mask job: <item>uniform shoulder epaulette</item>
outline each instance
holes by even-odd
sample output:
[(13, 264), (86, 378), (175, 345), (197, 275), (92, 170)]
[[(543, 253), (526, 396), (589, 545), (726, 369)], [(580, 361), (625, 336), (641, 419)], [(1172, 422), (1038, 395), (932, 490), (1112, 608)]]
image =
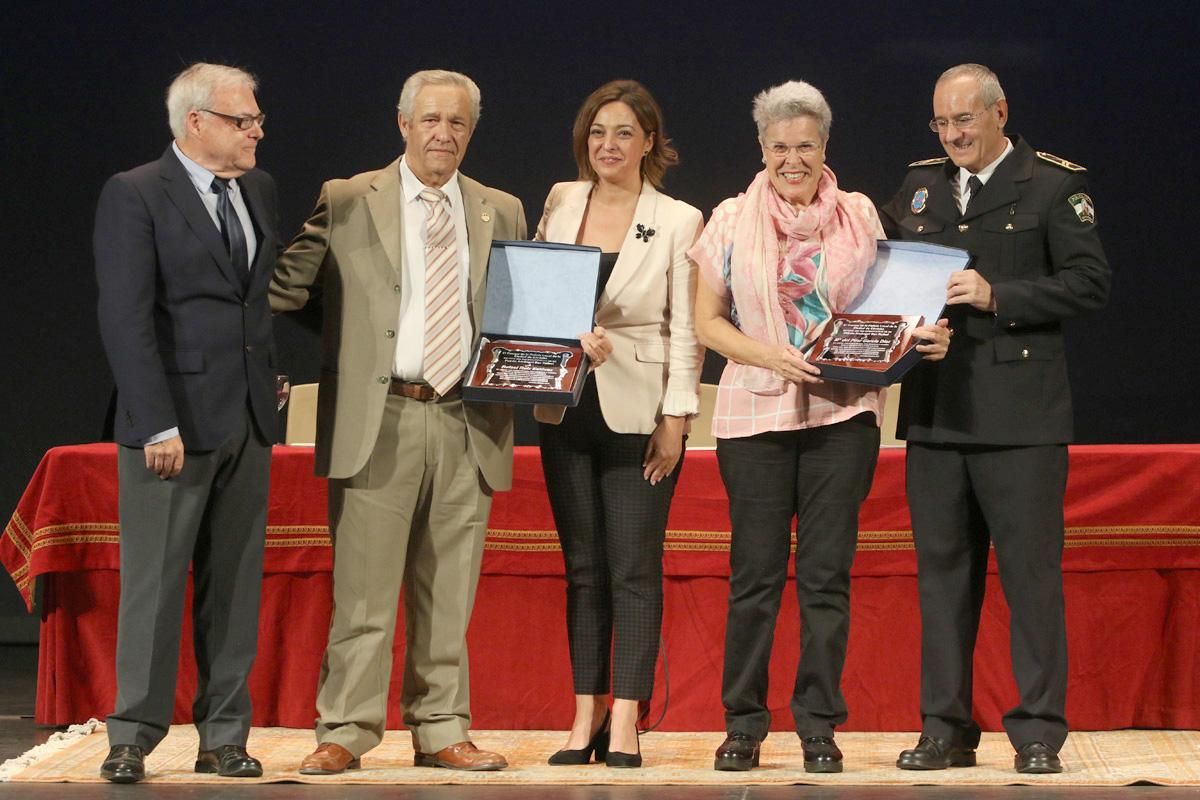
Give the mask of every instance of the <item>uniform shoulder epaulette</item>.
[(945, 156), (937, 157), (916, 161), (909, 164), (908, 168), (922, 167), (925, 166), (939, 165), (945, 163), (949, 158)]
[(1066, 160), (1055, 155), (1041, 151), (1037, 151), (1036, 154), (1038, 158), (1065, 169), (1074, 172), (1080, 172), (1087, 171), (1085, 167)]

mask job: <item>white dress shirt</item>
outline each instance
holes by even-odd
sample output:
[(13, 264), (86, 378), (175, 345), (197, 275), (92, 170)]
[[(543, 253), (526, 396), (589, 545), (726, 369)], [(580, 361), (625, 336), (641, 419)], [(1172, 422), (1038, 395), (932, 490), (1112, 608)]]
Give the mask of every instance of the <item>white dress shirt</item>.
[[(960, 214), (965, 214), (966, 208), (971, 199), (967, 181), (972, 174), (964, 168), (960, 168), (957, 175), (958, 195), (958, 205)], [(1006, 138), (1006, 146), (1002, 153), (997, 158), (978, 173), (974, 173), (979, 179), (982, 184), (986, 184), (1001, 161), (1013, 151), (1014, 147), (1011, 140)]]

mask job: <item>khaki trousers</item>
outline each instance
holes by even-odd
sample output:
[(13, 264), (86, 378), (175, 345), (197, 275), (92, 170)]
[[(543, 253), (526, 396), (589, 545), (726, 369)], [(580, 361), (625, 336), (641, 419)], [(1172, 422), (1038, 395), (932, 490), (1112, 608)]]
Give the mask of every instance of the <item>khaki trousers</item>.
[(468, 451), (467, 432), (461, 399), (427, 403), (389, 395), (378, 440), (364, 469), (352, 478), (329, 480), (329, 517), (334, 549), (333, 593), (334, 606), (317, 697), (317, 740), (341, 745), (357, 757), (379, 744), (384, 733), (399, 593), (404, 588), (406, 650), (401, 705), (417, 751), (431, 754), (470, 737), (469, 684), (465, 637), (477, 585), (492, 496)]

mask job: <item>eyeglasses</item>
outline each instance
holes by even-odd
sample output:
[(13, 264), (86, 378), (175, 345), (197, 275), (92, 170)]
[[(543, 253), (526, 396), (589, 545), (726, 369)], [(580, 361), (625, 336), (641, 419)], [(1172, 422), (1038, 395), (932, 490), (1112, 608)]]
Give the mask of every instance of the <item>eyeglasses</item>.
[(238, 131), (245, 131), (249, 130), (256, 125), (260, 127), (264, 125), (266, 116), (264, 112), (256, 115), (231, 115), (209, 109), (202, 108), (201, 111), (220, 117), (229, 121), (233, 124)]
[(786, 157), (791, 150), (795, 150), (799, 155), (805, 157), (810, 156), (820, 151), (823, 147), (820, 143), (808, 141), (797, 145), (791, 146), (781, 143), (775, 143), (764, 148), (769, 152), (778, 157)]
[(928, 126), (932, 132), (942, 134), (952, 127), (958, 130), (965, 130), (974, 126), (986, 113), (991, 105), (978, 112), (960, 114), (951, 119), (941, 118), (934, 118), (929, 121)]

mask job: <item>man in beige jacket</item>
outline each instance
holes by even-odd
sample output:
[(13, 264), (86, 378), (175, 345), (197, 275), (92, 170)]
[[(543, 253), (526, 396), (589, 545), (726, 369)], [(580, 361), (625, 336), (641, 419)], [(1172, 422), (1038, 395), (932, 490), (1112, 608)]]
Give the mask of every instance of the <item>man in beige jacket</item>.
[(300, 766), (303, 774), (332, 774), (359, 767), (360, 756), (378, 744), (384, 734), (398, 596), (404, 586), (406, 653), (401, 705), (416, 750), (415, 766), (494, 771), (508, 766), (503, 756), (478, 750), (471, 742), (466, 632), (477, 584), (492, 492), (511, 487), (512, 416), (509, 405), (463, 402), (459, 382), (478, 337), (485, 296), (487, 256), (493, 239), (524, 239), (527, 225), (520, 200), (465, 177), (457, 171), (480, 116), (480, 92), (473, 80), (458, 73), (429, 69), (407, 79), (398, 104), (398, 125), (406, 144), (404, 156), (383, 169), (325, 183), (311, 218), (278, 262), (270, 296), (274, 311), (303, 307), (318, 276), (323, 294), (324, 326), (316, 444), (316, 472), (329, 478), (329, 522), (334, 545), (334, 609), (317, 699), (317, 748)]

